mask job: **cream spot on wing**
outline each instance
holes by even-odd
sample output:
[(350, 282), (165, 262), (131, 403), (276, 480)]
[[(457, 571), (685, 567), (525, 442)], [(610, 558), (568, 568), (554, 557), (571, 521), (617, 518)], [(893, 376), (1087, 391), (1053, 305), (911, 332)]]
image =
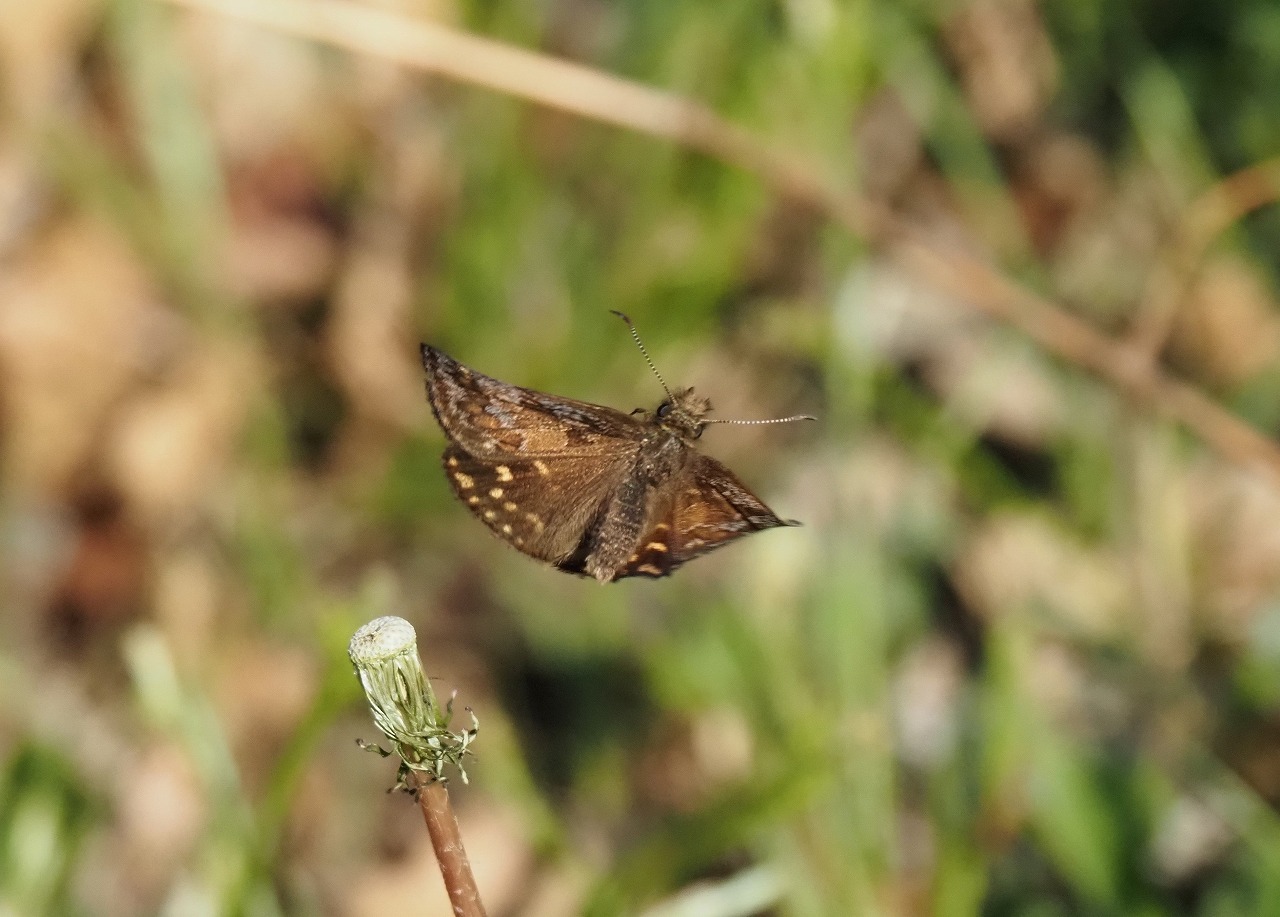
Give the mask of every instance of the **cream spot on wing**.
[(658, 532), (665, 531), (669, 529), (668, 525), (664, 523), (660, 523), (655, 526), (654, 532)]
[(495, 519), (497, 515), (496, 511), (490, 509), (484, 511), (483, 515), (485, 519), (491, 521)]
[(476, 495), (472, 495), (468, 497), (467, 502), (471, 505), (476, 505), (481, 502), (481, 498)]
[(540, 516), (535, 513), (529, 512), (525, 514), (526, 520), (535, 526), (535, 527), (538, 532), (542, 532), (544, 528), (544, 523)]
[(516, 503), (510, 501), (506, 501), (503, 505), (503, 509), (508, 512), (514, 512), (518, 508)]
[(454, 476), (460, 488), (464, 490), (471, 489), (474, 487), (474, 479), (470, 476), (461, 472), (456, 472)]
[(653, 575), (661, 575), (662, 573), (661, 569), (652, 564), (647, 563), (641, 565), (636, 568), (638, 572), (647, 573)]
[(489, 490), (489, 496), (494, 499), (498, 499), (502, 497), (504, 493), (503, 489), (495, 487)]
[(524, 542), (524, 538), (520, 536), (516, 536), (514, 540), (514, 544), (518, 547), (523, 546)]
[(496, 469), (498, 480), (505, 483), (513, 480), (513, 476), (508, 466), (503, 465), (499, 465)]
[(651, 542), (646, 545), (646, 549), (652, 551), (656, 551), (664, 553), (668, 553), (668, 548), (665, 544), (657, 542)]
[(450, 456), (447, 460), (447, 466), (451, 468), (455, 468), (459, 465), (458, 459), (454, 456)]
[(540, 475), (545, 476), (549, 475), (549, 468), (542, 460), (534, 460), (533, 465)]
[(501, 527), (502, 532), (507, 535), (511, 535), (513, 531), (511, 524), (503, 524)]

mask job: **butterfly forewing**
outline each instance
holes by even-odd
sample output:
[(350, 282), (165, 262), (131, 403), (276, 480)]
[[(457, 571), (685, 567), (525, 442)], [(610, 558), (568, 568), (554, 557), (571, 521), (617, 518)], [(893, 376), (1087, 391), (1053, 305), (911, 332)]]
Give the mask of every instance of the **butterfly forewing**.
[(507, 459), (606, 455), (634, 448), (645, 432), (632, 417), (614, 409), (565, 398), (561, 398), (501, 382), (458, 363), (445, 353), (424, 343), (421, 354), (427, 373), (427, 395), (434, 413), (448, 437), (464, 451), (475, 457), (500, 461)]

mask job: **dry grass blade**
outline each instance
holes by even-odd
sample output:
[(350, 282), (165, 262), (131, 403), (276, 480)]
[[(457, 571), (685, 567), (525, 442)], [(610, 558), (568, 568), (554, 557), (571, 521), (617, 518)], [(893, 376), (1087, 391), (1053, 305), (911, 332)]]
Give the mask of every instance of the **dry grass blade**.
[[(1280, 479), (1280, 446), (1193, 387), (1162, 372), (1151, 358), (1146, 336), (1133, 342), (1115, 340), (1059, 306), (1012, 281), (987, 262), (924, 237), (907, 222), (826, 180), (819, 168), (776, 149), (698, 103), (589, 68), (426, 22), (339, 0), (165, 0), (174, 5), (214, 13), (379, 58), (667, 140), (754, 173), (776, 193), (807, 204), (874, 245), (916, 273), (926, 283), (947, 292), (991, 318), (1014, 327), (1050, 353), (1094, 374), (1126, 396), (1180, 422), (1223, 456), (1243, 466), (1263, 468)], [(1221, 222), (1208, 218), (1218, 211), (1209, 207), (1202, 222), (1208, 228)], [(1231, 200), (1249, 198), (1231, 191)]]
[(485, 911), (462, 840), (460, 829), (450, 801), (447, 786), (443, 782), (433, 780), (417, 785), (415, 796), (424, 818), (453, 910), (458, 917), (485, 917)]
[(1156, 360), (1171, 333), (1187, 290), (1196, 276), (1211, 245), (1227, 229), (1254, 210), (1280, 201), (1280, 159), (1271, 159), (1233, 173), (1212, 186), (1188, 207), (1164, 256), (1153, 270), (1131, 333), (1131, 341), (1148, 359)]

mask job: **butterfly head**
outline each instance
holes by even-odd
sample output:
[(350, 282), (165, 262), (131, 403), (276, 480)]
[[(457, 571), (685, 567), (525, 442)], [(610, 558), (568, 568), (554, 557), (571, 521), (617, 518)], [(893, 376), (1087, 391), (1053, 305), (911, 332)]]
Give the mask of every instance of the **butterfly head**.
[(699, 438), (707, 422), (703, 418), (712, 410), (709, 399), (694, 394), (693, 388), (675, 391), (659, 405), (654, 415), (659, 425), (664, 429), (686, 440)]

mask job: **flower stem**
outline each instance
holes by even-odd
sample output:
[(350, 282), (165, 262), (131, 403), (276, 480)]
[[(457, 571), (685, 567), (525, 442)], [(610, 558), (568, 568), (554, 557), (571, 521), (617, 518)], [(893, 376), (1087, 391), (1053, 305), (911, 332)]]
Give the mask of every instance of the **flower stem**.
[(485, 917), (485, 912), (463, 843), (458, 823), (453, 811), (446, 784), (438, 780), (430, 780), (417, 786), (415, 796), (423, 814), (454, 914), (458, 917)]

